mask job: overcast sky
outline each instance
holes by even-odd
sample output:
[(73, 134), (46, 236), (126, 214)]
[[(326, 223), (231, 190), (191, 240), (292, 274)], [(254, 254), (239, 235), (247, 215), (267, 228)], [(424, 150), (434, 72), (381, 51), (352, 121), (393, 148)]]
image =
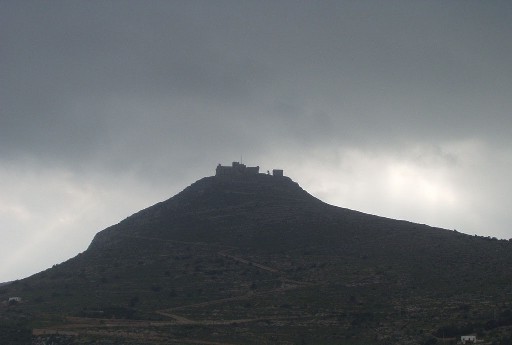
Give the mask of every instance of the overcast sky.
[(215, 166), (243, 159), (247, 165), (260, 165), (263, 171), (278, 167), (310, 193), (331, 204), (388, 217), (407, 220), (485, 236), (512, 238), (512, 181), (512, 1), (500, 1), (392, 1), (240, 1), (106, 1), (39, 1), (0, 0), (0, 282), (25, 277), (68, 259), (85, 250), (95, 233), (139, 210), (170, 197), (201, 177), (213, 175)]

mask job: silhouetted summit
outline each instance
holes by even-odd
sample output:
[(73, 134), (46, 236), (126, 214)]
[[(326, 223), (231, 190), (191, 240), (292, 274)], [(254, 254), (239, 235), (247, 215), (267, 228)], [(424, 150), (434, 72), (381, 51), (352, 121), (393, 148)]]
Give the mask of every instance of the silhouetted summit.
[(216, 176), (202, 178), (173, 197), (134, 214), (121, 222), (98, 233), (91, 244), (89, 250), (94, 250), (116, 246), (139, 236), (177, 241), (198, 242), (236, 247), (242, 250), (295, 252), (305, 251), (309, 253), (342, 255), (347, 257), (386, 258), (400, 261), (414, 258), (417, 264), (430, 266), (430, 260), (460, 251), (462, 240), (471, 241), (472, 237), (447, 230), (367, 214), (326, 204), (308, 193), (288, 177), (262, 174), (233, 162), (234, 173), (219, 173), (218, 166)]
[(248, 242), (240, 236), (232, 237), (236, 233), (243, 234), (243, 237), (252, 236), (270, 226), (280, 226), (285, 222), (296, 222), (311, 214), (310, 208), (323, 203), (309, 194), (288, 177), (254, 173), (222, 173), (215, 176), (202, 178), (171, 198), (134, 214), (118, 224), (98, 233), (91, 244), (90, 249), (120, 240), (127, 235), (148, 235), (177, 240), (196, 240), (209, 241), (234, 245), (234, 241)]

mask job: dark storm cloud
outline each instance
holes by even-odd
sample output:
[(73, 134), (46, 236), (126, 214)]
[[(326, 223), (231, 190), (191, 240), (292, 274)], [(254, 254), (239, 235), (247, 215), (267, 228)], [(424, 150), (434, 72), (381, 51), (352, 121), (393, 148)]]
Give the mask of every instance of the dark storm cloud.
[[(512, 48), (508, 38), (510, 7), (498, 2), (485, 7), (477, 3), (459, 3), (391, 2), (384, 4), (364, 2), (292, 2), (155, 2), (148, 6), (139, 2), (4, 2), (2, 26), (2, 100), (2, 145), (4, 152), (20, 151), (82, 159), (124, 139), (128, 133), (122, 129), (143, 127), (140, 136), (149, 138), (148, 144), (134, 140), (135, 152), (145, 148), (153, 152), (155, 145), (192, 144), (180, 134), (185, 132), (203, 145), (212, 148), (211, 139), (240, 132), (252, 139), (249, 132), (260, 131), (263, 138), (276, 141), (284, 134), (299, 145), (303, 140), (324, 145), (323, 137), (336, 138), (336, 143), (379, 142), (396, 138), (431, 140), (480, 134), (505, 136), (503, 129), (512, 125), (503, 105), (510, 105), (507, 92), (510, 88)], [(135, 104), (135, 111), (121, 105), (131, 101)], [(219, 143), (218, 150), (230, 143)], [(496, 124), (486, 121), (490, 115)]]

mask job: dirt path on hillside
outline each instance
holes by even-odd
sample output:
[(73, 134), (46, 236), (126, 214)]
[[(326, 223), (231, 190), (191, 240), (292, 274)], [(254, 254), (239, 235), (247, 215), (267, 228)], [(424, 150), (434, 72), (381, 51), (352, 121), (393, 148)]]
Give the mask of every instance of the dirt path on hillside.
[(34, 329), (32, 333), (35, 336), (44, 336), (53, 335), (74, 337), (83, 336), (92, 336), (106, 338), (114, 338), (131, 340), (150, 341), (162, 344), (193, 344), (216, 345), (236, 345), (232, 343), (209, 341), (201, 339), (184, 338), (172, 339), (155, 331), (148, 331), (140, 332), (132, 328), (133, 324), (124, 328), (126, 329), (109, 330), (96, 327), (93, 328), (83, 329), (77, 332), (63, 330), (59, 328), (53, 329)]
[(193, 320), (186, 318), (182, 316), (170, 313), (168, 311), (164, 310), (158, 310), (154, 312), (157, 314), (174, 319), (178, 324), (196, 324), (197, 322)]
[(226, 250), (220, 251), (217, 254), (223, 257), (231, 259), (237, 262), (243, 263), (248, 265), (253, 266), (266, 271), (273, 273), (280, 273), (280, 271), (274, 268), (257, 263), (240, 257), (229, 254), (227, 252), (232, 250), (234, 249), (230, 249)]

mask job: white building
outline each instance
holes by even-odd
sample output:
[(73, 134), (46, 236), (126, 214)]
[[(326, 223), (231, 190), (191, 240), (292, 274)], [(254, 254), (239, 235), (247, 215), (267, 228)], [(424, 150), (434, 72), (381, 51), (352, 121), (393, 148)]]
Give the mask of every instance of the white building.
[(461, 342), (462, 344), (475, 343), (477, 342), (476, 336), (472, 335), (467, 335), (465, 336), (461, 336)]

